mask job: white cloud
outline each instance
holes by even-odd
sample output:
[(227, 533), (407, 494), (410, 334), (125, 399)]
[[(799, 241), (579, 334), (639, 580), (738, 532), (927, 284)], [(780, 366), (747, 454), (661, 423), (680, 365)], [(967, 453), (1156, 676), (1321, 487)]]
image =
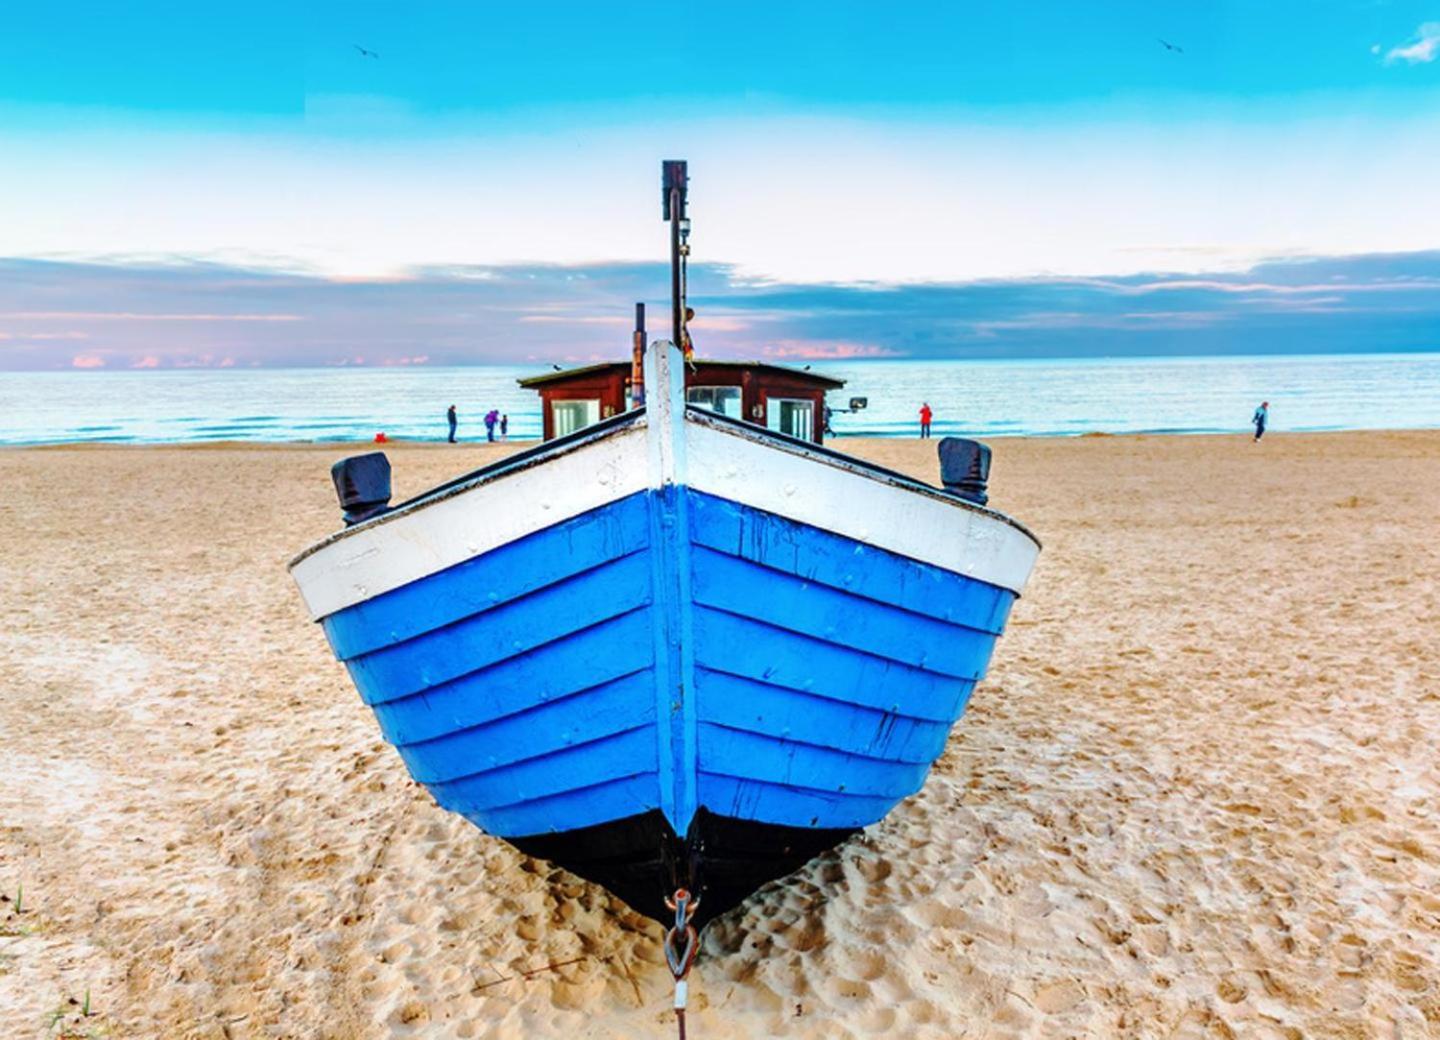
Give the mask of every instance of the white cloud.
[(1410, 65), (1433, 62), (1440, 54), (1440, 22), (1430, 22), (1420, 25), (1414, 41), (1404, 46), (1395, 47), (1386, 54), (1385, 59), (1386, 64), (1394, 64), (1402, 61)]
[[(659, 156), (679, 153), (691, 159), (695, 260), (733, 262), (739, 279), (795, 282), (937, 281), (1067, 274), (1237, 270), (1271, 256), (1412, 251), (1440, 243), (1440, 208), (1412, 205), (1428, 194), (1440, 153), (1440, 115), (1432, 111), (1286, 104), (1225, 107), (1045, 110), (1004, 117), (966, 111), (707, 117), (674, 127), (638, 117), (581, 130), (432, 125), (415, 116), (412, 136), (354, 140), (300, 132), (217, 135), (160, 125), (116, 140), (88, 132), (7, 134), (0, 172), (0, 219), (7, 255), (71, 260), (144, 251), (154, 256), (290, 256), (283, 269), (402, 282), (411, 269), (458, 271), (522, 261), (566, 264), (663, 259), (667, 247), (654, 185)], [(159, 329), (175, 324), (219, 340), (231, 326), (262, 336), (282, 336), (286, 303), (252, 316), (222, 293), (149, 312), (129, 298), (112, 307), (75, 305), (106, 317), (0, 315), (0, 328), (17, 321), (95, 321)], [(567, 311), (534, 311), (539, 318), (592, 316), (591, 301)], [(575, 323), (574, 330), (600, 332), (607, 324)], [(564, 327), (540, 320), (530, 330)]]

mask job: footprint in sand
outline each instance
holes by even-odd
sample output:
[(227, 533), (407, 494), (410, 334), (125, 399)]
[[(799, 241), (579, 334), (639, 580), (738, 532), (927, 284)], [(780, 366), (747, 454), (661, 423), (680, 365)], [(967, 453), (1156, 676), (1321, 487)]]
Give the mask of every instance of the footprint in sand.
[(1217, 994), (1222, 1001), (1233, 1004), (1244, 1000), (1248, 994), (1248, 988), (1239, 980), (1231, 975), (1219, 981), (1216, 988)]
[(421, 1025), (429, 1021), (430, 1016), (428, 1007), (423, 1003), (417, 1000), (412, 1000), (401, 1006), (397, 1013), (397, 1017), (400, 1024), (413, 1027)]
[(1057, 1014), (1065, 1012), (1075, 1007), (1085, 999), (1085, 991), (1076, 981), (1067, 979), (1059, 982), (1047, 984), (1037, 990), (1033, 1002), (1037, 1009), (1047, 1014)]

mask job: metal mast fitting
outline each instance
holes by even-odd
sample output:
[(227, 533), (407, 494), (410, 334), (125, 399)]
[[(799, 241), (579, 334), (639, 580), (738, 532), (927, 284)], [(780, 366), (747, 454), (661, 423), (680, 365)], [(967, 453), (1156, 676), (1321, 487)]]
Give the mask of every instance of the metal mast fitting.
[(688, 181), (687, 162), (682, 160), (662, 160), (662, 218), (670, 223), (672, 281), (672, 308), (673, 342), (688, 355), (689, 342), (686, 313), (685, 259), (689, 253), (688, 241), (690, 226), (687, 209)]

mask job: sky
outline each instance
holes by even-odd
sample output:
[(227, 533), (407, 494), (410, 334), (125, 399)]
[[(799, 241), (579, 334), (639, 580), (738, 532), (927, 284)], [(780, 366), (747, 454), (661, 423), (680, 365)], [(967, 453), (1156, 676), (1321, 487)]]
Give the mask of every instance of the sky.
[(659, 208), (659, 161), (690, 160), (698, 347), (719, 357), (933, 357), (1440, 349), (1440, 2), (976, 2), (921, 6), (834, 2), (663, 6), (654, 4), (79, 4), (60, 1), (8, 9), (0, 53), (0, 368), (159, 368), (192, 365), (446, 364), (623, 356), (635, 299), (664, 312), (667, 239)]

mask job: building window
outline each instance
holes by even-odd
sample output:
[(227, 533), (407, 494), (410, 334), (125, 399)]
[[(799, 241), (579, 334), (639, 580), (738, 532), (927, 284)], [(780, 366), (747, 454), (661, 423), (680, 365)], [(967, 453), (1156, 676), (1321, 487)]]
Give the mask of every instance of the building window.
[(814, 408), (813, 401), (807, 399), (771, 398), (767, 401), (767, 424), (768, 428), (799, 439), (812, 440), (814, 428), (813, 415)]
[(737, 386), (692, 386), (687, 389), (686, 398), (688, 403), (738, 419), (743, 418), (741, 395), (741, 388)]
[(560, 437), (600, 421), (600, 399), (585, 399), (559, 400), (552, 402), (551, 409), (554, 436)]

